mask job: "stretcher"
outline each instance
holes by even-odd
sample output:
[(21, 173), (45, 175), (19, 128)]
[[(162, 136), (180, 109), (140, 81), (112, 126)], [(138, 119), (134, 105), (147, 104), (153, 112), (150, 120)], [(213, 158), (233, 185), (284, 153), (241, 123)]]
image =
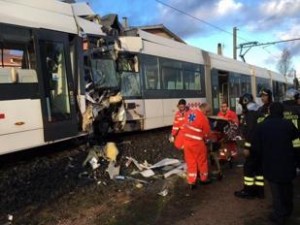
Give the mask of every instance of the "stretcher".
[(209, 152), (211, 157), (216, 166), (220, 176), (222, 177), (222, 172), (220, 163), (228, 162), (230, 168), (232, 168), (232, 162), (235, 157), (237, 157), (238, 151), (236, 140), (240, 139), (238, 125), (224, 118), (216, 116), (209, 116), (208, 118), (210, 123), (212, 132), (211, 131), (210, 141), (208, 145)]

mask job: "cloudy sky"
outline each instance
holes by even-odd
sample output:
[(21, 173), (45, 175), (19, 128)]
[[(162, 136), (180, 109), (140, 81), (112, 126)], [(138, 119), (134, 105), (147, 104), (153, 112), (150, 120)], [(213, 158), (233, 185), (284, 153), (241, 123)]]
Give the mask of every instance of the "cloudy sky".
[[(237, 27), (237, 44), (255, 41), (261, 43), (266, 43), (300, 38), (300, 0), (87, 0), (94, 11), (102, 16), (111, 13), (118, 14), (121, 21), (123, 16), (128, 18), (129, 26), (135, 26), (163, 24), (189, 44), (211, 52), (217, 52), (217, 43), (221, 43), (223, 47), (223, 54), (228, 57), (233, 57), (233, 27)], [(291, 52), (293, 61), (293, 66), (300, 76), (300, 40), (271, 45), (251, 48), (244, 57), (248, 63), (268, 68), (277, 71), (277, 64), (283, 49), (286, 48)], [(240, 53), (238, 49), (237, 56)]]

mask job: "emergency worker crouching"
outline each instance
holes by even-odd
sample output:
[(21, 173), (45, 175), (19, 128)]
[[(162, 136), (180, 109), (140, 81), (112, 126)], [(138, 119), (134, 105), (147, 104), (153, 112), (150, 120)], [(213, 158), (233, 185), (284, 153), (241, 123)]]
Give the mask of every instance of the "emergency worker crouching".
[(246, 93), (240, 97), (239, 102), (243, 108), (243, 112), (241, 116), (240, 123), (240, 128), (245, 142), (244, 145), (244, 153), (245, 157), (244, 170), (244, 186), (242, 190), (233, 192), (235, 196), (240, 198), (251, 199), (257, 197), (264, 198), (263, 179), (261, 168), (254, 156), (251, 152), (251, 142), (252, 142), (259, 115), (258, 108), (259, 110), (259, 106), (255, 103), (252, 94)]
[[(300, 126), (299, 117), (300, 119), (300, 93), (298, 90), (294, 89), (290, 89), (286, 91), (285, 98), (283, 102), (284, 108), (284, 118), (291, 121), (298, 130), (299, 130)], [(296, 151), (297, 163), (297, 168), (300, 169), (300, 139), (298, 138), (293, 141), (293, 146)]]
[(208, 176), (208, 156), (206, 144), (206, 140), (210, 134), (210, 127), (209, 122), (207, 118), (199, 108), (195, 108), (188, 111), (186, 114), (184, 129), (184, 158), (187, 165), (187, 182), (192, 190), (193, 189), (196, 188), (196, 183), (198, 172), (200, 176), (200, 181), (204, 184), (209, 183)]

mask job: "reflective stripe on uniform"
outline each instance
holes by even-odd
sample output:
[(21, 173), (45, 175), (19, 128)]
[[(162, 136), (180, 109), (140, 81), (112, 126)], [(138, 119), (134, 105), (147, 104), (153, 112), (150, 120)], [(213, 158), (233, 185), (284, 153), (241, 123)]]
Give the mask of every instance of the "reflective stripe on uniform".
[(245, 142), (244, 145), (246, 147), (251, 147), (251, 143), (247, 142)]
[(262, 181), (255, 181), (255, 185), (258, 186), (264, 186), (264, 182)]
[(255, 179), (258, 180), (263, 181), (264, 179), (264, 177), (262, 176), (255, 176)]
[(295, 148), (299, 148), (300, 146), (300, 139), (299, 138), (295, 140), (291, 143), (293, 143), (293, 147)]
[(197, 176), (197, 173), (188, 173), (188, 177), (192, 177), (193, 178)]
[(253, 186), (254, 184), (254, 179), (255, 178), (251, 177), (244, 176), (244, 185), (249, 186)]
[(188, 134), (184, 134), (185, 136), (191, 138), (192, 139), (199, 140), (203, 140), (203, 138), (195, 135)]
[(199, 129), (189, 125), (186, 125), (187, 128), (194, 131), (198, 132), (202, 132), (202, 129)]
[(266, 117), (265, 115), (264, 117), (260, 117), (257, 119), (257, 123), (260, 123), (264, 121)]

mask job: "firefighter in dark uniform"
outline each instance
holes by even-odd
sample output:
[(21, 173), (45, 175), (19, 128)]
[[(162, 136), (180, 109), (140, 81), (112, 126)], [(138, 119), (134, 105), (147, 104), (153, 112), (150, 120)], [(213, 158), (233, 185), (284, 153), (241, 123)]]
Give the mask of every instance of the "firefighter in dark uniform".
[[(273, 100), (272, 96), (272, 92), (271, 90), (263, 87), (259, 93), (259, 97), (260, 97), (263, 104), (258, 110), (258, 116), (257, 123), (259, 124), (265, 120), (265, 119), (269, 114), (270, 105), (272, 104)], [(256, 197), (263, 198), (264, 198), (264, 179), (261, 165), (257, 163), (256, 168), (254, 184), (256, 191)]]
[(290, 216), (293, 210), (293, 184), (292, 182), (296, 175), (296, 166), (295, 149), (293, 148), (292, 141), (297, 138), (299, 138), (299, 131), (291, 122), (283, 118), (284, 106), (280, 102), (271, 103), (270, 110), (270, 114), (263, 122), (258, 124), (254, 136), (252, 148), (252, 152), (251, 152), (262, 166), (265, 178), (269, 181), (273, 202), (273, 212), (270, 214), (269, 219), (277, 224), (285, 224), (285, 220)]
[[(258, 108), (260, 107), (254, 102), (252, 94), (247, 93), (240, 97), (239, 102), (242, 106), (243, 110), (240, 121), (240, 126), (243, 137), (245, 142), (244, 145), (244, 153), (245, 157), (244, 170), (244, 186), (242, 190), (233, 192), (235, 196), (240, 198), (251, 199), (257, 197), (264, 197), (259, 195), (255, 184), (260, 184), (261, 180), (256, 181), (257, 167), (257, 161), (251, 153), (251, 144), (259, 115)], [(262, 174), (258, 174), (260, 178), (261, 178)]]
[[(300, 116), (300, 92), (294, 89), (289, 89), (288, 91), (287, 89), (285, 96), (285, 100), (283, 101), (284, 107), (284, 118), (291, 121), (298, 130), (299, 130), (300, 126), (300, 120), (299, 122)], [(293, 141), (293, 147), (294, 147), (296, 151), (297, 161), (297, 168), (300, 169), (300, 139), (298, 138)]]

